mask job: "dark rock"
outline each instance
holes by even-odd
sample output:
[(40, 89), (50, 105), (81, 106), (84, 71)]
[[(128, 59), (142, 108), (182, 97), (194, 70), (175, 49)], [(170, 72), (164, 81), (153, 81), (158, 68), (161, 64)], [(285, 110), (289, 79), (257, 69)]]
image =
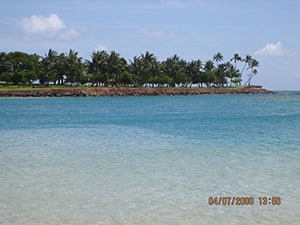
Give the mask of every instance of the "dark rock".
[(30, 90), (14, 91), (0, 91), (0, 97), (10, 97), (14, 96), (21, 97), (59, 97), (70, 96), (75, 97), (98, 96), (164, 96), (168, 95), (172, 96), (177, 95), (205, 95), (228, 94), (272, 94), (273, 92), (269, 91), (258, 86), (247, 87), (238, 89), (232, 88), (143, 88), (113, 88), (97, 87), (81, 88), (49, 89)]

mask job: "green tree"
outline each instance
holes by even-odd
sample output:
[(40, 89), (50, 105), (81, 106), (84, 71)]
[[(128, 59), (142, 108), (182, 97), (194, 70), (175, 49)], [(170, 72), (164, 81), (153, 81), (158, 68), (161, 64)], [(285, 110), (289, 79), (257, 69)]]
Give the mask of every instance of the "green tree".
[(201, 71), (202, 67), (202, 62), (199, 60), (192, 60), (192, 61), (187, 63), (187, 74), (191, 81), (192, 81), (191, 84), (194, 83), (201, 83), (200, 76)]
[(108, 86), (108, 82), (109, 78), (108, 73), (108, 62), (109, 54), (105, 51), (104, 50), (102, 51), (93, 52), (91, 56), (91, 61), (88, 61), (87, 59), (86, 63), (89, 69), (89, 73), (93, 74), (92, 75), (91, 77), (92, 87), (94, 84), (98, 84), (97, 85), (101, 83), (105, 85), (106, 86)]
[(212, 71), (207, 71), (201, 74), (201, 83), (205, 83), (207, 87), (208, 87), (212, 86), (210, 85), (217, 82), (217, 78), (216, 74)]
[[(241, 75), (238, 69), (236, 69), (236, 65), (234, 66), (229, 62), (227, 62), (226, 65), (226, 77), (230, 79), (230, 88), (232, 85), (232, 83), (237, 84), (241, 82)], [(235, 82), (232, 81), (234, 80)]]
[[(199, 60), (193, 60), (188, 62), (176, 55), (172, 56), (161, 62), (157, 60), (154, 54), (147, 51), (139, 57), (135, 56), (128, 66), (125, 59), (121, 57), (119, 53), (113, 51), (109, 53), (102, 51), (93, 52), (91, 56), (91, 60), (86, 60), (83, 64), (83, 59), (77, 55), (79, 53), (71, 49), (68, 53), (58, 53), (50, 48), (48, 52), (43, 59), (36, 54), (31, 55), (21, 52), (0, 53), (0, 81), (17, 84), (22, 83), (32, 83), (38, 81), (42, 84), (49, 85), (50, 83), (57, 84), (84, 84), (112, 86), (128, 85), (141, 86), (180, 86), (184, 86), (196, 84), (205, 84), (210, 87), (213, 84), (220, 87), (234, 84), (241, 85), (242, 77), (243, 72), (248, 71), (246, 85), (250, 85), (253, 77), (257, 74), (258, 61), (247, 55), (243, 60), (236, 52), (229, 62), (223, 62), (223, 55), (219, 52), (214, 55), (212, 60), (208, 60), (204, 64)], [(243, 62), (241, 73), (237, 66), (237, 62)]]
[(250, 70), (250, 74), (248, 74), (248, 79), (245, 83), (245, 85), (251, 86), (249, 85), (251, 85), (251, 81), (252, 79), (258, 72), (256, 68), (257, 67), (259, 66), (259, 62), (257, 60), (253, 59), (247, 64), (249, 65), (248, 69)]
[(248, 65), (248, 68), (252, 60), (252, 57), (249, 55), (245, 55), (247, 56), (243, 59), (241, 60), (245, 63), (244, 64), (243, 68), (241, 72), (242, 75), (244, 71), (247, 65)]
[(66, 54), (62, 53), (60, 53), (60, 54), (56, 56), (55, 62), (55, 66), (56, 68), (54, 74), (54, 83), (56, 83), (56, 80), (59, 85), (63, 85), (65, 83), (65, 79), (67, 75), (68, 64)]
[(74, 51), (75, 50), (70, 49), (69, 53), (66, 56), (66, 72), (65, 70), (66, 78), (66, 82), (70, 83), (71, 85), (75, 83), (77, 85), (78, 83), (82, 83), (79, 81), (83, 78), (82, 77), (84, 70), (84, 66), (82, 62), (82, 58), (80, 57), (78, 57), (78, 52)]
[(223, 86), (227, 84), (227, 78), (229, 75), (228, 67), (226, 63), (222, 63), (224, 64), (219, 64), (215, 69), (214, 73), (215, 71), (216, 77), (217, 77), (216, 82), (215, 82), (218, 87), (225, 87)]
[(213, 71), (215, 67), (214, 68), (214, 64), (212, 60), (209, 60), (205, 62), (204, 66), (204, 70), (205, 72), (212, 71)]
[(169, 85), (175, 88), (176, 84), (178, 85), (182, 84), (186, 85), (190, 80), (187, 75), (186, 68), (187, 62), (182, 59), (175, 54), (173, 57), (167, 58), (167, 60), (163, 62), (162, 66), (164, 75), (166, 75), (171, 78), (173, 82)]
[(223, 55), (219, 52), (217, 53), (213, 56), (213, 59), (217, 64), (218, 67), (219, 62), (223, 61)]
[(238, 53), (235, 53), (233, 57), (233, 58), (230, 59), (230, 61), (234, 61), (234, 67), (236, 70), (237, 66), (238, 65), (236, 65), (238, 61), (242, 61), (242, 59), (239, 55)]
[(31, 84), (36, 78), (36, 74), (38, 67), (39, 62), (37, 57), (34, 55), (30, 55), (26, 53), (20, 52), (11, 52), (7, 54), (1, 54), (0, 65), (2, 73), (4, 73), (1, 77), (7, 82), (11, 82), (14, 84), (24, 83), (28, 83)]
[(8, 56), (5, 52), (1, 52), (0, 55), (0, 75), (5, 72), (9, 72), (10, 66), (9, 59), (8, 61)]
[(161, 77), (162, 75), (162, 67), (159, 61), (158, 62), (156, 58), (154, 58), (150, 65), (150, 67), (148, 69), (149, 77), (147, 81), (148, 83), (152, 84), (152, 87), (154, 87), (154, 84), (157, 84), (156, 79), (156, 77)]
[(120, 82), (124, 85), (130, 85), (134, 84), (134, 75), (127, 70), (126, 71), (122, 73), (120, 80)]
[(124, 58), (120, 57), (120, 54), (114, 51), (112, 51), (109, 56), (108, 58), (107, 65), (107, 69), (109, 77), (109, 82), (113, 85), (119, 86), (120, 84), (121, 79), (121, 74), (125, 71), (127, 64), (126, 60)]
[(142, 81), (143, 74), (145, 70), (145, 65), (141, 57), (134, 56), (133, 61), (130, 60), (129, 70), (133, 75), (134, 82), (134, 86), (142, 86), (143, 82)]
[(157, 62), (156, 58), (153, 54), (148, 51), (147, 50), (145, 54), (141, 54), (141, 58), (143, 65), (143, 72), (141, 73), (142, 77), (141, 78), (142, 84), (146, 84), (149, 83), (149, 80), (151, 76), (155, 76), (157, 71), (156, 71), (158, 67), (157, 66)]
[(50, 48), (48, 52), (42, 60), (41, 64), (42, 66), (42, 71), (39, 77), (38, 77), (41, 84), (46, 84), (44, 85), (48, 86), (50, 81), (55, 81), (58, 73), (57, 68), (57, 58), (58, 54), (55, 50), (51, 49)]
[(112, 51), (112, 53), (111, 51), (107, 60), (107, 66), (108, 80), (108, 84), (112, 85), (112, 86), (116, 85), (117, 87), (117, 81), (118, 65), (120, 58), (120, 56), (118, 52)]

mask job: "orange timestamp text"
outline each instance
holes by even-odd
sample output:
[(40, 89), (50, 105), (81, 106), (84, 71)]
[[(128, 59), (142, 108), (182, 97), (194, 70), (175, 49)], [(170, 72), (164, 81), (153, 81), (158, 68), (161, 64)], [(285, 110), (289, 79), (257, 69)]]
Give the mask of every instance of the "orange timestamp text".
[(221, 205), (226, 206), (237, 205), (242, 206), (244, 205), (249, 206), (257, 204), (262, 206), (271, 205), (279, 205), (283, 202), (281, 202), (281, 197), (266, 197), (268, 196), (256, 197), (258, 198), (247, 196), (243, 197), (231, 196), (233, 197), (225, 196), (220, 196), (216, 197), (208, 197), (208, 204), (211, 205)]

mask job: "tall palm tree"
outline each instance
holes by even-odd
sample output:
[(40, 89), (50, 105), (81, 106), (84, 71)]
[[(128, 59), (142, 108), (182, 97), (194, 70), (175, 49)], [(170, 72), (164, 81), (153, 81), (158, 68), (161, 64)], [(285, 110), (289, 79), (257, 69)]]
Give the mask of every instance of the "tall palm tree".
[(186, 71), (187, 65), (186, 61), (182, 59), (175, 54), (173, 57), (171, 57), (167, 58), (167, 60), (163, 62), (163, 71), (165, 75), (171, 78), (172, 78), (173, 83), (169, 85), (175, 87), (177, 83), (182, 85), (184, 84), (186, 85), (189, 80)]
[(214, 67), (214, 64), (212, 60), (207, 60), (209, 61), (206, 61), (204, 65), (204, 69), (206, 72), (211, 71), (213, 71)]
[(258, 72), (256, 68), (257, 67), (259, 66), (259, 62), (257, 60), (253, 59), (252, 59), (250, 63), (249, 64), (248, 70), (249, 68), (251, 71), (249, 75), (248, 74), (248, 79), (245, 83), (245, 85), (246, 85), (250, 86), (251, 84), (251, 80)]
[(148, 72), (149, 72), (150, 77), (148, 78), (148, 82), (149, 80), (152, 81), (148, 83), (152, 83), (152, 87), (153, 87), (155, 82), (155, 78), (160, 77), (162, 72), (161, 68), (162, 68), (160, 63), (155, 57), (153, 61), (152, 61)]
[(66, 55), (63, 53), (62, 53), (57, 56), (57, 66), (56, 64), (57, 72), (57, 76), (58, 84), (64, 84), (64, 77), (66, 76), (67, 68), (67, 62)]
[(48, 53), (45, 56), (42, 61), (42, 72), (39, 77), (40, 82), (46, 84), (44, 85), (48, 86), (50, 81), (56, 81), (57, 73), (57, 59), (58, 53), (54, 50), (53, 49), (49, 49)]
[(213, 59), (217, 64), (218, 67), (218, 63), (222, 61), (223, 61), (223, 55), (219, 52), (217, 53), (213, 56)]
[(199, 83), (200, 69), (201, 71), (202, 66), (202, 62), (199, 60), (192, 60), (192, 61), (187, 63), (187, 71), (188, 75), (192, 82), (193, 83)]
[(120, 82), (120, 78), (121, 74), (125, 69), (127, 64), (126, 60), (124, 58), (120, 57), (120, 54), (112, 50), (108, 58), (107, 65), (107, 69), (109, 77), (109, 82), (113, 83), (111, 84), (115, 83), (116, 86), (119, 86)]
[(242, 59), (243, 62), (244, 60), (244, 65), (242, 70), (241, 73), (242, 75), (247, 65), (249, 66), (250, 63), (251, 65), (252, 57), (250, 55), (246, 55), (245, 59)]
[(144, 72), (142, 74), (143, 78), (142, 76), (143, 83), (148, 83), (148, 82), (150, 78), (153, 74), (151, 74), (151, 67), (153, 73), (153, 68), (155, 68), (155, 65), (157, 61), (155, 55), (151, 53), (148, 51), (147, 50), (145, 54), (141, 54), (141, 59), (144, 65)]
[(42, 57), (35, 53), (31, 55), (32, 61), (31, 59), (32, 67), (33, 71), (32, 78), (29, 82), (31, 85), (33, 81), (37, 79), (38, 76), (41, 72), (41, 61)]
[(141, 54), (141, 58), (148, 63), (151, 63), (155, 58), (154, 54), (153, 54), (148, 51), (147, 50), (145, 54)]
[(219, 87), (223, 86), (222, 87), (226, 84), (228, 83), (227, 78), (229, 75), (229, 69), (227, 65), (228, 64), (222, 63), (224, 64), (219, 64), (215, 69), (214, 71), (216, 75), (217, 78), (216, 83), (218, 87)]
[(130, 63), (129, 68), (134, 77), (134, 85), (137, 86), (142, 86), (142, 83), (141, 78), (144, 71), (145, 65), (142, 60), (141, 57), (134, 56), (133, 61), (130, 60)]
[(237, 70), (235, 65), (234, 67), (230, 62), (227, 62), (226, 65), (226, 75), (230, 80), (230, 88), (232, 85), (232, 83), (234, 79), (235, 79), (235, 80), (240, 78), (241, 76), (241, 75), (238, 69)]
[(78, 52), (74, 51), (75, 50), (70, 49), (68, 54), (66, 54), (66, 70), (67, 82), (71, 83), (79, 83), (80, 80), (83, 73), (83, 69), (82, 58), (80, 57), (78, 57)]
[(230, 61), (234, 61), (235, 65), (234, 63), (235, 66), (234, 66), (236, 70), (236, 64), (237, 62), (242, 60), (242, 59), (239, 55), (238, 53), (235, 53), (233, 57), (233, 58), (230, 59)]
[(107, 74), (108, 70), (108, 61), (109, 55), (106, 51), (102, 50), (102, 51), (93, 52), (91, 56), (91, 61), (87, 60), (86, 62), (87, 68), (88, 66), (89, 71), (92, 75), (92, 80), (91, 78), (92, 86), (96, 83), (97, 85), (104, 82), (105, 86), (108, 86), (108, 79), (109, 79)]

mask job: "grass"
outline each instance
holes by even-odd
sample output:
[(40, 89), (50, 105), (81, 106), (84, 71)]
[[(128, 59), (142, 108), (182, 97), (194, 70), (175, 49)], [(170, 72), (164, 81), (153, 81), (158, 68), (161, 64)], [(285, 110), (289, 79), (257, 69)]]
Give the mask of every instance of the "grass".
[(72, 87), (63, 85), (51, 85), (47, 86), (43, 85), (29, 85), (25, 84), (23, 85), (0, 85), (0, 91), (18, 91), (31, 90), (48, 89), (55, 89), (76, 88), (80, 88), (80, 86), (76, 87)]

